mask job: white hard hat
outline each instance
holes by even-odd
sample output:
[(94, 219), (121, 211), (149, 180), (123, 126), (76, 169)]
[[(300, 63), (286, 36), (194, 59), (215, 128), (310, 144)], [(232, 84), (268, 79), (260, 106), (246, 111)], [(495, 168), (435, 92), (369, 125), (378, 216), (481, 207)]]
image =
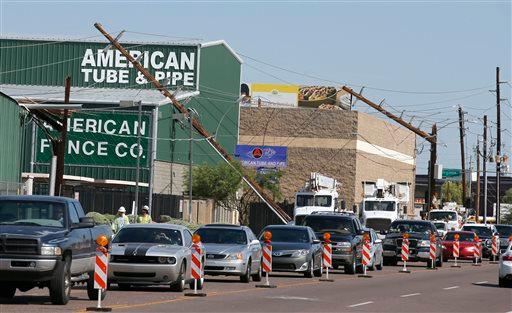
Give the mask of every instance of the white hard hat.
[(118, 210), (118, 212), (125, 213), (126, 211), (126, 210), (122, 205)]
[(149, 213), (149, 206), (145, 205), (144, 205), (142, 209), (148, 211)]

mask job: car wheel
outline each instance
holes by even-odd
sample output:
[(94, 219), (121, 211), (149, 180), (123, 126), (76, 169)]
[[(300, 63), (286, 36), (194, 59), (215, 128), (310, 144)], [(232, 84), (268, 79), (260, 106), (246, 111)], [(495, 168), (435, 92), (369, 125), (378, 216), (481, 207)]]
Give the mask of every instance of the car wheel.
[(185, 265), (183, 262), (180, 267), (179, 275), (178, 276), (176, 281), (172, 283), (171, 283), (170, 287), (171, 291), (177, 292), (181, 292), (184, 290), (185, 286), (185, 276), (184, 278), (185, 272)]
[(499, 280), (499, 287), (507, 287), (507, 281), (504, 281), (506, 280), (500, 277)]
[(14, 296), (16, 292), (16, 287), (8, 286), (3, 285), (5, 286), (0, 286), (0, 299), (12, 299)]
[(448, 258), (446, 257), (441, 258), (443, 259), (443, 262), (448, 262)]
[[(90, 272), (89, 274), (89, 278), (87, 281), (87, 293), (89, 300), (98, 300), (98, 290), (94, 288), (94, 272)], [(101, 300), (104, 300), (107, 292), (107, 290), (102, 290), (101, 295)], [(107, 288), (108, 290), (108, 285)]]
[(315, 277), (322, 277), (322, 265), (317, 269), (315, 269), (313, 273)]
[(67, 304), (69, 300), (70, 296), (71, 288), (71, 282), (70, 265), (71, 261), (70, 257), (65, 257), (63, 261), (58, 262), (56, 273), (50, 282), (49, 290), (50, 288), (50, 297), (52, 304), (63, 305)]
[(248, 283), (250, 282), (251, 272), (251, 260), (249, 259), (247, 266), (246, 271), (244, 275), (240, 276), (240, 281), (243, 283)]
[(384, 258), (384, 265), (391, 266), (397, 266), (398, 262), (396, 258)]
[(263, 276), (261, 264), (260, 265), (258, 271), (258, 273), (257, 274), (253, 274), (252, 276), (252, 280), (256, 282), (260, 282), (262, 280), (262, 276)]
[(352, 275), (356, 273), (356, 257), (354, 253), (353, 257), (353, 261), (350, 263), (345, 265), (344, 269), (346, 274), (348, 274)]
[(370, 271), (374, 271), (375, 269), (375, 263), (376, 257), (374, 254), (372, 257), (372, 262), (368, 267), (367, 269)]
[(381, 257), (381, 260), (379, 264), (377, 266), (376, 264), (376, 269), (380, 271), (381, 270), (383, 269), (383, 265), (384, 261), (383, 262), (383, 257)]
[(314, 262), (312, 259), (309, 263), (308, 269), (304, 272), (304, 276), (307, 278), (312, 278), (314, 276), (313, 271), (314, 266)]

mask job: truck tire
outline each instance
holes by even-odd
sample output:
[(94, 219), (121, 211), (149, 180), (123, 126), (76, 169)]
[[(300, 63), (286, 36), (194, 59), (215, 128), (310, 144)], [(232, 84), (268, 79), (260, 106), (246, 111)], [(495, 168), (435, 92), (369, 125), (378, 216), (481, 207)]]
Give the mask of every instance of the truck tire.
[(248, 283), (250, 282), (251, 274), (251, 259), (249, 259), (248, 262), (246, 269), (246, 272), (242, 275), (240, 277), (240, 281), (243, 283)]
[(398, 261), (397, 260), (396, 258), (384, 258), (384, 265), (391, 266), (397, 266)]
[(262, 279), (263, 273), (262, 275), (262, 271), (261, 262), (260, 265), (258, 269), (258, 273), (257, 274), (253, 274), (252, 276), (252, 280), (255, 282), (260, 282)]
[(0, 286), (0, 299), (12, 299), (14, 296), (16, 292), (16, 287), (8, 286), (2, 285), (4, 286)]
[[(98, 300), (98, 290), (94, 288), (94, 272), (90, 272), (89, 274), (89, 278), (87, 281), (87, 293), (89, 300)], [(104, 300), (106, 295), (107, 291), (108, 290), (104, 289), (101, 294), (101, 300)]]
[(49, 286), (50, 292), (50, 297), (52, 304), (61, 305), (67, 304), (70, 298), (71, 286), (71, 275), (70, 270), (71, 258), (68, 256), (66, 256), (63, 261), (57, 263), (56, 270), (52, 279)]
[(185, 265), (183, 262), (180, 267), (180, 271), (176, 281), (171, 283), (170, 286), (171, 291), (178, 292), (183, 292), (183, 291), (185, 287), (185, 269), (186, 271)]

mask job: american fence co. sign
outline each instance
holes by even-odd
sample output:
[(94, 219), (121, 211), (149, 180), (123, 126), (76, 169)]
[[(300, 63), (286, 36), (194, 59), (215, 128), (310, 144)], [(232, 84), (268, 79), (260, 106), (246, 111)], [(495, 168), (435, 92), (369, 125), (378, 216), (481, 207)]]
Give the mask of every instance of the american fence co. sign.
[[(75, 113), (68, 119), (68, 140), (66, 148), (65, 160), (66, 164), (75, 165), (99, 165), (116, 167), (135, 167), (137, 159), (137, 138), (138, 114), (113, 112), (85, 112)], [(148, 165), (149, 152), (148, 154), (150, 131), (150, 117), (143, 113), (141, 120), (141, 151), (140, 164), (143, 168)], [(37, 144), (36, 163), (49, 163), (52, 155), (51, 144), (40, 128), (37, 137)], [(45, 125), (48, 132), (53, 135), (58, 135), (49, 125)]]
[[(72, 77), (72, 86), (77, 87), (102, 88), (127, 88), (136, 89), (152, 87), (138, 70), (116, 49), (104, 50), (106, 43), (73, 41), (58, 42), (35, 40), (5, 39), (0, 39), (0, 46), (2, 53), (0, 60), (0, 84), (52, 86), (62, 86), (64, 78), (69, 75)], [(199, 45), (170, 45), (158, 44), (126, 43), (122, 44), (134, 58), (140, 57), (140, 63), (153, 74), (157, 80), (168, 82), (168, 88), (174, 89), (178, 87), (188, 90), (198, 90), (198, 66), (200, 50)]]

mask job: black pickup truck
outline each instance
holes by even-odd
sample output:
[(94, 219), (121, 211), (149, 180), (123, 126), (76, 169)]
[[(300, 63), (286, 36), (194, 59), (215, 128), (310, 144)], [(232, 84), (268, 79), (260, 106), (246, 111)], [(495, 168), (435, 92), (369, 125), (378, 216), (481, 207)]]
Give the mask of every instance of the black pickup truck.
[(50, 296), (52, 304), (65, 304), (69, 301), (72, 284), (80, 282), (87, 282), (88, 297), (92, 300), (96, 300), (98, 295), (94, 288), (93, 278), (96, 246), (95, 239), (102, 234), (110, 238), (112, 233), (108, 225), (95, 226), (94, 222), (90, 217), (85, 217), (83, 209), (78, 201), (70, 198), (46, 196), (0, 196), (0, 298), (13, 298), (17, 289), (24, 292), (36, 287), (42, 288), (48, 287), (50, 291)]

